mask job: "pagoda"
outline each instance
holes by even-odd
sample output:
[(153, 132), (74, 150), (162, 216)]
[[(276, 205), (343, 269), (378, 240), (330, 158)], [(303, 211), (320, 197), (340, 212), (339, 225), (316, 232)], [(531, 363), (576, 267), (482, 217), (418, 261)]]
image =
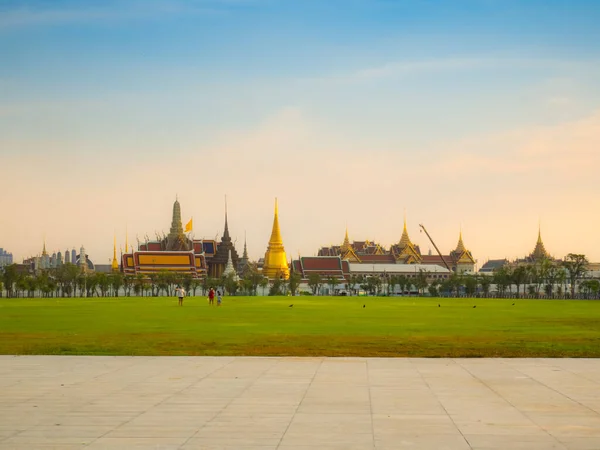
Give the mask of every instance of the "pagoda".
[(391, 251), (399, 263), (410, 264), (418, 264), (422, 262), (422, 258), (419, 247), (412, 243), (408, 234), (407, 227), (406, 216), (404, 219), (404, 228), (399, 242), (391, 247)]
[(173, 206), (173, 211), (171, 228), (166, 240), (166, 251), (185, 251), (192, 250), (192, 245), (189, 239), (185, 236), (182, 225), (180, 204), (177, 198)]
[(267, 250), (265, 254), (263, 269), (263, 275), (270, 279), (281, 277), (285, 279), (289, 279), (289, 267), (280, 231), (278, 216), (278, 209), (277, 198), (275, 201), (275, 211), (272, 231)]
[(234, 270), (238, 267), (239, 257), (229, 233), (228, 227), (227, 206), (225, 206), (225, 220), (224, 231), (220, 242), (217, 247), (217, 251), (210, 261), (209, 275), (214, 278), (220, 278), (223, 274), (230, 258), (234, 269)]
[(223, 277), (229, 277), (230, 275), (233, 276), (233, 280), (237, 282), (238, 280), (239, 282), (239, 277), (234, 267), (232, 260), (232, 252), (230, 249), (229, 252), (227, 263), (225, 268), (222, 274)]
[(116, 236), (114, 237), (113, 254), (113, 258), (111, 266), (111, 270), (114, 272), (118, 272), (119, 270), (119, 264), (117, 259), (116, 248)]
[(545, 259), (551, 259), (550, 254), (546, 250), (541, 237), (541, 225), (538, 230), (538, 238), (534, 249), (527, 259), (533, 262), (539, 261)]
[(469, 250), (468, 250), (464, 244), (462, 236), (462, 229), (459, 234), (459, 238), (457, 246), (454, 250), (450, 252), (450, 259), (452, 263), (452, 270), (458, 273), (469, 272), (473, 272), (476, 261)]

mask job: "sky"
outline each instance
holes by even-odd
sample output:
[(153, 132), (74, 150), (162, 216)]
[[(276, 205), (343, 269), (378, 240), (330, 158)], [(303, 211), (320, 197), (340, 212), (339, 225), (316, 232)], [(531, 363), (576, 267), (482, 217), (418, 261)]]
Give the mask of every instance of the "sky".
[(16, 261), (41, 253), (44, 238), (49, 252), (84, 247), (95, 264), (107, 264), (112, 256), (114, 235), (121, 250), (127, 231), (131, 243), (169, 230), (174, 199), (179, 198), (184, 223), (194, 217), (194, 238), (222, 236), (226, 195), (230, 232), (240, 254), (246, 238), (250, 259), (263, 258), (272, 228), (274, 200), (278, 197), (281, 232), (288, 257), (315, 255), (320, 247), (341, 243), (347, 226), (350, 240), (371, 240), (387, 246), (399, 241), (405, 216), (411, 240), (425, 253), (432, 247), (418, 226), (423, 223), (444, 254), (456, 247), (459, 231), (481, 267), (487, 259), (524, 257), (534, 249), (539, 226), (547, 251), (560, 258), (571, 252), (586, 254), (591, 261), (600, 261), (600, 180), (600, 3), (594, 0), (414, 0), (174, 0), (46, 0), (2, 1), (0, 10), (0, 246), (13, 253)]

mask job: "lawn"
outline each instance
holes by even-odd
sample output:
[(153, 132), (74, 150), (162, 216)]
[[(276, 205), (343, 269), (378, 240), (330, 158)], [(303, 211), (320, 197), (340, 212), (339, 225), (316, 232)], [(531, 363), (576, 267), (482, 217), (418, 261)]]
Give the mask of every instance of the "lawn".
[(0, 354), (165, 355), (339, 356), (426, 357), (600, 357), (600, 301), (517, 300), (513, 300), (469, 299), (341, 297), (303, 297), (225, 297), (223, 307), (209, 306), (204, 297), (189, 297), (180, 308), (175, 298), (0, 299)]

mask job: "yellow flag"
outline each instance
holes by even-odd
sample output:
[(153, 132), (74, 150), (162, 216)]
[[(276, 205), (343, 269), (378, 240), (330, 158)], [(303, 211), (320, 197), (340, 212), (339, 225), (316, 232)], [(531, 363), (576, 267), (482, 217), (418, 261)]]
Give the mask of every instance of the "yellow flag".
[(193, 219), (189, 219), (191, 220), (186, 224), (185, 228), (185, 232), (189, 232), (192, 231), (193, 227)]

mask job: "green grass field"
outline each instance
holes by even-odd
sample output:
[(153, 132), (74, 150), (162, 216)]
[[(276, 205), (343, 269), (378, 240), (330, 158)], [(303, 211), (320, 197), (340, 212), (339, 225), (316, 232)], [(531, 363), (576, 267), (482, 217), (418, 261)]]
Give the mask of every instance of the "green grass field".
[(223, 307), (209, 306), (204, 297), (188, 297), (183, 307), (178, 307), (176, 298), (0, 299), (0, 354), (164, 355), (282, 355), (305, 356), (466, 357), (600, 357), (600, 302), (589, 301), (525, 300), (507, 300), (473, 299), (329, 297), (304, 297), (225, 297)]

